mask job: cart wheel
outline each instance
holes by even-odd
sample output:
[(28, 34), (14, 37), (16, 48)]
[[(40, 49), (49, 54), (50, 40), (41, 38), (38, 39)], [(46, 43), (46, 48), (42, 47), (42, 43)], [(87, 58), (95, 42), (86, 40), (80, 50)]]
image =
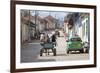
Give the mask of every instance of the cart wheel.
[(42, 56), (43, 50), (42, 48), (40, 51), (40, 56)]
[(83, 48), (81, 51), (80, 49), (80, 53), (84, 53), (84, 52)]
[(56, 49), (54, 47), (53, 51), (53, 55), (56, 56)]

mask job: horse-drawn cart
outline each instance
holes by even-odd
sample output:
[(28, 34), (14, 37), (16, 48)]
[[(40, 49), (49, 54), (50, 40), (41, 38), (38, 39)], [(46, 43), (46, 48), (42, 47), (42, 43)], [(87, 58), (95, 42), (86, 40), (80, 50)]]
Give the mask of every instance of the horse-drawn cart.
[(55, 42), (43, 42), (41, 43), (42, 49), (40, 49), (40, 56), (42, 56), (44, 52), (45, 53), (47, 54), (45, 55), (49, 55), (49, 53), (53, 53), (54, 56), (56, 56), (56, 53)]

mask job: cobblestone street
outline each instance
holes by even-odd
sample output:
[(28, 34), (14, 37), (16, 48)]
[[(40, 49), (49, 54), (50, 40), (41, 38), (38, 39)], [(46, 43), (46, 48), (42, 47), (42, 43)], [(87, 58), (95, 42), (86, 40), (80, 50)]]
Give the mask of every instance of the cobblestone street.
[(75, 54), (76, 53), (71, 54), (67, 54), (66, 51), (66, 46), (67, 46), (65, 37), (62, 31), (60, 31), (60, 36), (62, 37), (57, 37), (57, 46), (55, 47), (56, 49), (57, 55), (55, 56), (54, 57), (52, 53), (49, 53), (51, 54), (46, 56), (44, 53), (43, 56), (40, 56), (40, 49), (43, 47), (40, 45), (40, 41), (38, 40), (34, 40), (30, 43), (27, 43), (22, 46), (21, 51), (21, 62), (25, 63), (30, 62), (40, 62), (55, 61), (62, 61), (77, 60), (85, 60), (89, 59), (89, 54), (83, 53), (85, 54), (77, 54), (79, 53)]

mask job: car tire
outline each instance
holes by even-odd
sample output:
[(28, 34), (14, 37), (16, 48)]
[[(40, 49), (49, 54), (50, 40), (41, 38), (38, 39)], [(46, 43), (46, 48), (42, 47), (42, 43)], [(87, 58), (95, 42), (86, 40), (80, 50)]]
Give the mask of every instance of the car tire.
[(81, 51), (80, 49), (80, 53), (84, 53), (84, 52), (83, 48)]
[(89, 49), (88, 50), (87, 48), (86, 53), (89, 53)]
[(69, 54), (69, 50), (67, 50), (67, 54)]

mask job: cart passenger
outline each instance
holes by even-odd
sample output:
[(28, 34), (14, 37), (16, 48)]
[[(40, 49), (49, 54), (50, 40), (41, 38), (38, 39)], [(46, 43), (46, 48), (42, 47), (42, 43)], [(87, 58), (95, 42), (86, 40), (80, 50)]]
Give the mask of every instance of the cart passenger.
[(49, 34), (45, 35), (44, 43), (45, 41), (45, 43), (49, 43), (50, 41), (50, 39), (48, 35)]
[(43, 32), (40, 36), (40, 41), (43, 42), (44, 40), (44, 34)]

